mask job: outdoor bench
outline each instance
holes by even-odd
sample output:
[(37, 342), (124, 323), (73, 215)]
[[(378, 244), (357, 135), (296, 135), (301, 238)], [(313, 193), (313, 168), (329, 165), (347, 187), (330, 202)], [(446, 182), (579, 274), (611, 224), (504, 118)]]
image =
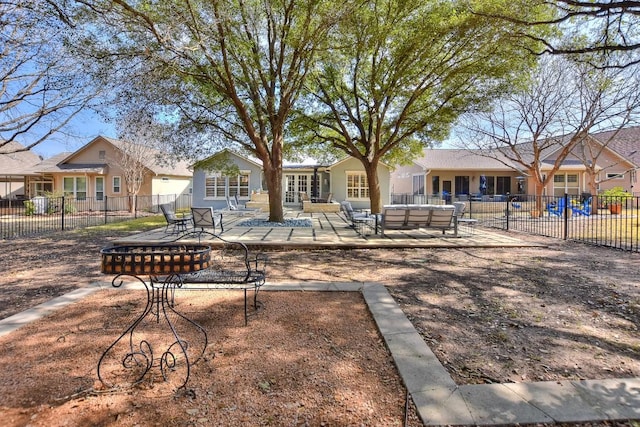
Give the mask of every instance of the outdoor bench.
[(386, 230), (406, 230), (424, 228), (434, 228), (442, 230), (443, 235), (448, 230), (453, 230), (454, 236), (458, 237), (458, 227), (457, 218), (454, 205), (426, 205), (387, 205), (383, 207), (383, 213), (380, 220), (381, 234), (383, 237)]
[[(249, 313), (248, 308), (248, 294), (251, 290), (253, 294), (253, 306), (256, 311), (263, 305), (258, 301), (258, 292), (265, 282), (267, 257), (263, 253), (252, 254), (244, 243), (226, 240), (213, 233), (199, 231), (193, 234), (197, 234), (199, 241), (204, 234), (210, 235), (215, 243), (209, 242), (202, 243), (211, 247), (211, 255), (208, 267), (194, 272), (169, 275), (165, 280), (175, 285), (178, 290), (242, 290), (244, 294), (244, 308), (245, 326), (247, 325)], [(183, 240), (191, 234), (179, 236)]]

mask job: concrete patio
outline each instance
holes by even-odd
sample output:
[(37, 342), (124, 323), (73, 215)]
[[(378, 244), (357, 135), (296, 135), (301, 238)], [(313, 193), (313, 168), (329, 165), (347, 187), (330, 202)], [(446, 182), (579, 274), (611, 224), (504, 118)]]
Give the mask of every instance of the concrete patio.
[[(386, 232), (384, 236), (374, 233), (372, 229), (365, 230), (362, 234), (351, 226), (342, 213), (305, 213), (299, 210), (286, 210), (285, 219), (309, 219), (312, 227), (243, 226), (242, 222), (253, 219), (261, 219), (266, 221), (269, 216), (265, 213), (243, 212), (222, 212), (224, 232), (220, 236), (226, 240), (243, 242), (250, 247), (267, 247), (272, 248), (287, 247), (299, 249), (361, 248), (365, 249), (380, 248), (439, 247), (443, 248), (466, 247), (521, 247), (539, 245), (519, 238), (467, 223), (459, 224), (458, 237), (453, 236), (453, 231), (448, 231), (443, 235), (441, 231), (432, 229), (404, 230), (393, 230)], [(164, 227), (159, 229), (133, 235), (125, 239), (118, 239), (117, 244), (132, 244), (142, 242), (170, 242), (184, 233), (167, 233)], [(184, 241), (194, 240), (198, 238), (188, 238)]]

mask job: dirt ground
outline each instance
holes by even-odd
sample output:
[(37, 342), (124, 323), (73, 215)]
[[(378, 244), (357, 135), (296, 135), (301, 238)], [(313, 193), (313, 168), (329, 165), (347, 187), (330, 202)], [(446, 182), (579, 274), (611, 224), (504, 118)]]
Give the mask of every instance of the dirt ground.
[[(405, 396), (401, 381), (359, 294), (262, 292), (265, 308), (250, 320), (249, 328), (242, 327), (241, 302), (237, 294), (220, 292), (190, 298), (177, 306), (204, 326), (210, 338), (202, 360), (193, 366), (186, 393), (175, 395), (161, 382), (146, 382), (127, 393), (109, 394), (96, 377), (96, 364), (102, 352), (139, 310), (142, 297), (107, 288), (77, 304), (0, 339), (0, 412), (7, 413), (10, 425), (403, 425), (405, 414)], [(640, 377), (640, 291), (637, 281), (640, 271), (640, 256), (609, 249), (522, 235), (548, 245), (536, 248), (487, 248), (376, 250), (269, 251), (269, 282), (322, 281), (383, 282), (458, 384)], [(3, 261), (0, 270), (0, 319), (92, 282), (109, 279), (99, 273), (99, 250), (118, 236), (71, 232), (44, 237), (2, 241)], [(421, 425), (410, 404), (407, 426)]]

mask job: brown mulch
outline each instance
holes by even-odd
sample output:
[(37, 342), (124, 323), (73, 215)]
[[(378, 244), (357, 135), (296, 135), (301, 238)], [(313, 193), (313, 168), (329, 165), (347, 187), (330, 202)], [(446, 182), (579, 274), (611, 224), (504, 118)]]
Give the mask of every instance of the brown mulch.
[[(139, 308), (130, 293), (109, 289), (0, 339), (0, 411), (10, 414), (14, 425), (112, 425), (223, 425), (232, 420), (235, 425), (403, 425), (405, 391), (359, 294), (262, 292), (266, 307), (243, 329), (236, 293), (205, 293), (180, 305), (207, 329), (211, 339), (203, 360), (194, 366), (186, 395), (177, 396), (161, 387), (161, 382), (139, 386), (127, 394), (105, 394), (96, 378), (96, 362), (122, 324), (106, 324), (104, 319), (128, 318), (121, 313), (136, 313)], [(270, 282), (325, 281), (383, 282), (458, 384), (636, 377), (640, 375), (640, 291), (636, 282), (640, 272), (639, 255), (609, 249), (522, 235), (548, 245), (535, 248), (384, 249), (368, 250), (271, 251), (268, 278)], [(92, 282), (109, 279), (99, 273), (99, 251), (117, 236), (71, 232), (2, 242), (0, 319)], [(421, 425), (411, 407), (408, 425)]]

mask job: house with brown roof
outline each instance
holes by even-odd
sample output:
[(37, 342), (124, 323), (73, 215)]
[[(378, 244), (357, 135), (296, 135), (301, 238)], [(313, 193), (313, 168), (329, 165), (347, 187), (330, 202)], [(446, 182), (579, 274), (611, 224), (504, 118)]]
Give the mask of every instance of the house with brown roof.
[[(399, 166), (391, 174), (391, 193), (395, 195), (406, 195), (415, 199), (406, 201), (420, 203), (429, 198), (450, 194), (462, 199), (469, 197), (480, 200), (504, 200), (507, 195), (522, 194), (534, 194), (534, 181), (523, 169), (522, 165), (516, 164), (497, 152), (489, 153), (481, 150), (463, 149), (428, 149), (423, 152), (423, 156), (407, 166)], [(543, 191), (543, 195), (550, 195), (560, 196), (564, 194), (577, 195), (590, 191), (589, 184), (589, 164), (595, 164), (596, 180), (599, 192), (614, 187), (620, 186), (633, 194), (636, 181), (636, 171), (640, 162), (640, 127), (621, 129), (618, 133), (606, 132), (592, 134), (583, 144), (576, 146), (572, 152), (563, 162)], [(541, 159), (541, 173), (550, 175), (560, 148), (544, 154)], [(635, 194), (640, 189), (635, 188)]]
[[(107, 197), (121, 197), (128, 196), (126, 186), (123, 153), (126, 157), (126, 151), (123, 146), (125, 142), (101, 136), (98, 136), (84, 146), (72, 153), (62, 153), (30, 167), (23, 168), (22, 172), (25, 178), (25, 196), (29, 198), (49, 194), (63, 194), (78, 201), (86, 200), (95, 202), (96, 206), (91, 209), (102, 209), (98, 205)], [(186, 162), (178, 161), (172, 163), (163, 158), (158, 150), (151, 150), (142, 160), (142, 180), (138, 194), (139, 197), (174, 196), (189, 195), (191, 191), (192, 173)], [(139, 210), (145, 206), (138, 206)]]
[(25, 147), (17, 142), (11, 141), (0, 147), (0, 163), (1, 167), (0, 176), (0, 199), (21, 199), (25, 198), (24, 174), (24, 170), (41, 162), (41, 157), (31, 151), (25, 149)]

